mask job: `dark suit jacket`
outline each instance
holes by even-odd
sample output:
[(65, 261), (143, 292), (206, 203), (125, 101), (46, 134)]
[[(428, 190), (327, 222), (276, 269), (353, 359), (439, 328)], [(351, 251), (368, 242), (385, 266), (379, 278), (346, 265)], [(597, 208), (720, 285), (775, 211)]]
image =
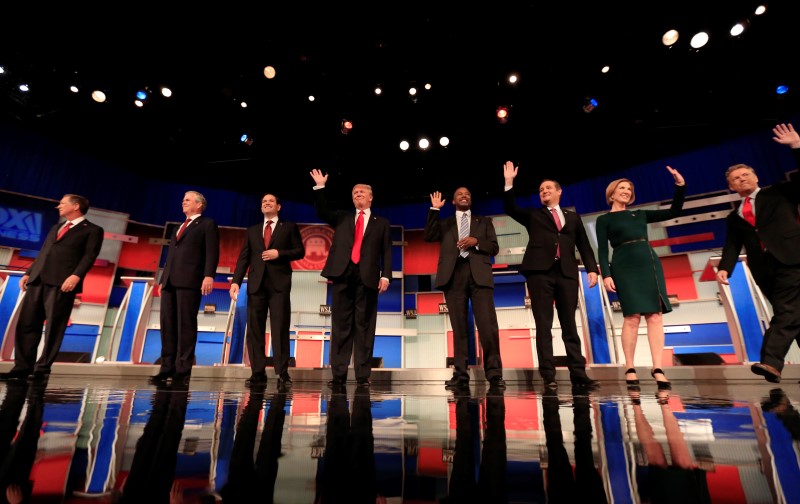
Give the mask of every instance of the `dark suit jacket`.
[(178, 227), (172, 235), (166, 263), (159, 284), (164, 286), (168, 282), (175, 287), (200, 289), (204, 276), (214, 277), (219, 259), (219, 232), (217, 224), (213, 219), (200, 215), (191, 222), (186, 228), (179, 239), (175, 239)]
[[(354, 208), (346, 211), (342, 210), (332, 210), (328, 205), (325, 192), (326, 188), (315, 190), (315, 206), (319, 218), (334, 228), (333, 242), (330, 249), (328, 257), (321, 273), (323, 277), (330, 279), (341, 277), (345, 272), (350, 260), (354, 242), (356, 212)], [(377, 289), (382, 276), (392, 281), (392, 256), (390, 226), (388, 219), (378, 216), (372, 211), (363, 238), (359, 268), (362, 283), (369, 288)]]
[(51, 228), (37, 257), (26, 272), (29, 276), (28, 283), (34, 283), (39, 279), (45, 284), (59, 286), (71, 275), (77, 275), (81, 279), (76, 286), (75, 293), (82, 293), (83, 281), (84, 277), (93, 265), (100, 252), (104, 236), (104, 228), (85, 220), (70, 229), (61, 240), (56, 240), (58, 230), (64, 222), (58, 223)]
[[(458, 239), (458, 227), (454, 216), (441, 219), (439, 210), (429, 209), (425, 229), (425, 241), (430, 242), (440, 241), (440, 251), (436, 277), (436, 287), (440, 288), (448, 284), (452, 277), (460, 251), (457, 246)], [(470, 231), (470, 236), (478, 239), (478, 246), (471, 249), (468, 257), (473, 278), (478, 285), (489, 287), (494, 287), (491, 258), (499, 253), (499, 246), (495, 230), (491, 218), (476, 215), (471, 212)]]
[(560, 244), (562, 274), (570, 278), (578, 279), (578, 263), (574, 253), (576, 246), (587, 272), (599, 272), (593, 251), (581, 218), (577, 213), (561, 207), (565, 220), (560, 234), (550, 212), (546, 207), (538, 208), (522, 208), (517, 205), (513, 188), (503, 194), (504, 212), (526, 228), (529, 239), (519, 271), (524, 275), (538, 271), (547, 271), (553, 265), (557, 249)]
[[(727, 271), (730, 277), (735, 267), (743, 245), (746, 250), (748, 266), (757, 282), (767, 273), (761, 243), (780, 262), (786, 265), (800, 265), (800, 224), (797, 220), (800, 197), (800, 179), (795, 177), (789, 182), (781, 182), (766, 188), (762, 188), (755, 199), (756, 227), (750, 226), (738, 213), (740, 202), (727, 218), (726, 239), (718, 269)], [(793, 149), (794, 154), (800, 165), (800, 149)]]
[(277, 291), (287, 291), (291, 288), (292, 272), (291, 261), (302, 259), (305, 255), (305, 251), (298, 225), (279, 218), (274, 228), (271, 238), (269, 248), (279, 250), (279, 259), (267, 261), (262, 260), (261, 255), (266, 249), (263, 242), (263, 221), (248, 228), (245, 238), (235, 269), (232, 282), (240, 286), (249, 267), (248, 284), (248, 292), (253, 293), (257, 292), (262, 283), (265, 272), (267, 272), (272, 286)]

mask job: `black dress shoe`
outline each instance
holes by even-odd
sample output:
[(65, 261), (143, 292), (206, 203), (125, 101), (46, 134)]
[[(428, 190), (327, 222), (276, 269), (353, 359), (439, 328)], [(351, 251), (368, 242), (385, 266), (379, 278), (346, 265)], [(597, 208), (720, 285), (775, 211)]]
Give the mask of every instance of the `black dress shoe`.
[(358, 379), (357, 380), (357, 385), (360, 387), (368, 387), (372, 384), (368, 378), (360, 378)]
[(288, 373), (284, 373), (279, 376), (279, 382), (285, 385), (290, 385), (294, 382), (293, 381), (291, 377)]
[(150, 377), (149, 380), (152, 383), (164, 383), (174, 375), (174, 372), (159, 372), (159, 373)]
[(571, 382), (574, 387), (580, 387), (590, 389), (598, 388), (600, 385), (599, 381), (592, 379), (587, 376), (575, 376), (571, 378)]
[(190, 374), (188, 373), (176, 373), (172, 376), (171, 383), (174, 384), (188, 384), (190, 380)]
[(773, 383), (779, 383), (781, 380), (781, 372), (772, 366), (767, 364), (761, 363), (756, 363), (751, 366), (751, 371), (756, 374), (764, 377), (768, 382)]
[(558, 384), (554, 378), (544, 378), (543, 381), (545, 389), (556, 389), (558, 388)]
[(469, 378), (461, 377), (457, 376), (453, 376), (453, 377), (445, 382), (446, 388), (455, 388), (460, 389), (469, 387)]
[(9, 371), (11, 372), (0, 373), (0, 381), (26, 381), (29, 374), (29, 371)]
[(253, 373), (245, 382), (246, 387), (252, 387), (263, 386), (267, 384), (267, 377), (265, 373)]
[(506, 387), (506, 383), (504, 379), (500, 376), (493, 376), (489, 381), (490, 385), (490, 389), (505, 389)]
[(49, 378), (50, 373), (46, 371), (35, 371), (27, 377), (28, 381), (35, 382), (46, 382)]

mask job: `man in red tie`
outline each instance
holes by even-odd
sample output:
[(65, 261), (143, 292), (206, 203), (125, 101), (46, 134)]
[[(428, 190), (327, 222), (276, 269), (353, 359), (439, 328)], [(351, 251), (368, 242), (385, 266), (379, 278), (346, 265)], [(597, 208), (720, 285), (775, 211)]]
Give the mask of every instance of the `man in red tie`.
[(554, 305), (558, 314), (572, 386), (595, 389), (599, 383), (586, 375), (586, 361), (581, 351), (582, 346), (575, 320), (579, 291), (579, 270), (575, 252), (577, 248), (588, 275), (590, 288), (596, 285), (599, 271), (594, 254), (580, 215), (559, 205), (563, 187), (553, 179), (544, 179), (539, 185), (539, 196), (542, 208), (522, 208), (517, 205), (513, 182), (519, 170), (510, 160), (504, 164), (505, 187), (503, 198), (505, 213), (526, 228), (529, 238), (519, 270), (526, 278), (536, 330), (536, 347), (540, 374), (546, 388), (556, 388), (552, 327), (554, 318)]
[[(800, 201), (800, 180), (796, 177), (791, 181), (781, 182), (763, 189), (759, 187), (755, 168), (745, 164), (735, 164), (726, 170), (726, 179), (730, 189), (742, 197), (740, 204), (727, 216), (726, 239), (717, 273), (717, 281), (727, 286), (729, 277), (733, 272), (743, 246), (747, 257), (747, 264), (757, 284), (772, 306), (773, 316), (762, 341), (760, 361), (751, 366), (752, 372), (773, 383), (780, 382), (785, 357), (794, 341), (800, 342), (800, 223), (798, 219), (798, 205)], [(800, 167), (800, 137), (791, 124), (779, 124), (773, 130), (775, 142), (790, 147)]]
[(248, 277), (247, 290), (247, 325), (246, 340), (252, 376), (244, 383), (251, 388), (268, 383), (265, 371), (267, 362), (265, 333), (268, 314), (271, 322), (270, 328), (274, 368), (280, 386), (291, 386), (292, 380), (288, 372), (290, 357), (290, 338), (292, 270), (291, 262), (304, 258), (305, 251), (298, 224), (278, 218), (281, 207), (280, 200), (275, 194), (267, 193), (262, 196), (261, 202), (262, 222), (249, 227), (235, 268), (230, 291), (231, 300), (237, 301), (246, 272)]
[(202, 296), (212, 292), (219, 256), (219, 232), (216, 221), (201, 214), (207, 207), (207, 200), (200, 192), (189, 191), (183, 196), (182, 207), (186, 220), (171, 238), (165, 265), (159, 283), (160, 296), (161, 362), (159, 372), (150, 379), (157, 384), (162, 383), (171, 378), (176, 385), (189, 381), (194, 360), (198, 326), (198, 315)]
[[(48, 378), (61, 346), (77, 292), (82, 292), (83, 280), (99, 255), (104, 236), (103, 228), (88, 221), (85, 216), (89, 208), (89, 202), (85, 197), (73, 194), (66, 194), (56, 207), (60, 217), (66, 219), (51, 228), (37, 257), (20, 280), (20, 289), (26, 293), (20, 308), (15, 338), (15, 364), (11, 371), (0, 375), (1, 380), (21, 380), (26, 378), (42, 382)], [(36, 353), (44, 330), (44, 349), (37, 362)]]
[(375, 215), (371, 210), (373, 195), (371, 186), (357, 183), (352, 189), (352, 200), (356, 210), (333, 210), (328, 206), (325, 190), (328, 175), (315, 168), (310, 174), (315, 183), (315, 205), (318, 217), (334, 228), (333, 242), (321, 275), (331, 281), (331, 321), (330, 364), (332, 373), (331, 388), (340, 391), (346, 382), (349, 364), (352, 356), (355, 377), (359, 386), (369, 386), (371, 371), (378, 310), (378, 295), (387, 291), (392, 277), (392, 256), (390, 226), (388, 219)]

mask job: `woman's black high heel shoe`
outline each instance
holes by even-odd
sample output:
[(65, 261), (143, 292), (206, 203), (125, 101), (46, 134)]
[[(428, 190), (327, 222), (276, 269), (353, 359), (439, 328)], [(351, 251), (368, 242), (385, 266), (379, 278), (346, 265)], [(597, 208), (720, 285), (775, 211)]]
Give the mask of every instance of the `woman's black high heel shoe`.
[[(636, 379), (627, 379), (626, 377), (626, 384), (629, 390), (638, 390), (639, 388), (639, 382), (638, 378)], [(625, 371), (625, 375), (632, 374), (636, 374), (636, 370), (634, 368), (630, 368)]]
[[(657, 385), (659, 390), (671, 390), (671, 382), (667, 381), (660, 381), (656, 380)], [(662, 369), (656, 368), (651, 371), (651, 376), (655, 379), (655, 374), (661, 374), (666, 377), (666, 376)]]

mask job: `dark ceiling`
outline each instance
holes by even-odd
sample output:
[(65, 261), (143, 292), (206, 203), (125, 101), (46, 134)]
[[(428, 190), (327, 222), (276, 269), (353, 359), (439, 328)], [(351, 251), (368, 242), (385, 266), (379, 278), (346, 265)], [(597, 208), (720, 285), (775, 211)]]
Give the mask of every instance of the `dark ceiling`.
[[(595, 2), (591, 8), (575, 2), (380, 2), (368, 7), (295, 3), (291, 7), (241, 3), (225, 7), (136, 11), (156, 5), (130, 5), (127, 12), (108, 14), (26, 3), (27, 12), (5, 16), (9, 26), (0, 39), (0, 62), (8, 71), (0, 77), (2, 118), (125, 168), (170, 181), (257, 194), (269, 190), (287, 197), (308, 199), (309, 170), (317, 167), (331, 174), (329, 184), (347, 194), (352, 183), (365, 182), (375, 186), (376, 205), (425, 201), (432, 190), (450, 191), (465, 184), (477, 195), (500, 193), (503, 161), (510, 158), (521, 166), (520, 185), (532, 192), (542, 177), (553, 177), (565, 184), (680, 153), (753, 131), (764, 131), (796, 113), (800, 85), (798, 1), (769, 2), (765, 15), (754, 16), (754, 2)], [(154, 94), (142, 110), (133, 105), (133, 93), (141, 87), (157, 88), (166, 83), (175, 91), (170, 100)], [(434, 142), (428, 152), (398, 150), (401, 138), (413, 142), (422, 134)], [(698, 51), (689, 48), (690, 35), (702, 28), (712, 35), (708, 46)], [(661, 45), (660, 36), (671, 26), (681, 30), (681, 38), (671, 49)], [(88, 96), (94, 86), (106, 90), (110, 102), (97, 105)], [(738, 20), (750, 22), (745, 32), (738, 38), (728, 36), (729, 27)], [(493, 115), (500, 104), (510, 107), (510, 121), (501, 125)], [(434, 87), (411, 100), (406, 88), (428, 82)], [(18, 80), (28, 81), (33, 90), (24, 98), (14, 89)], [(600, 103), (590, 114), (581, 109), (588, 95)], [(278, 74), (270, 81), (263, 76), (264, 65), (274, 65)], [(239, 143), (239, 135), (246, 130), (255, 138), (252, 146)], [(340, 132), (343, 117), (356, 125), (348, 136)], [(441, 134), (452, 139), (446, 150), (435, 143)], [(504, 80), (513, 71), (521, 78), (514, 87)], [(792, 89), (781, 97), (774, 90), (782, 82)], [(75, 81), (82, 87), (77, 96), (66, 88)], [(383, 85), (383, 95), (374, 96), (375, 84)]]

